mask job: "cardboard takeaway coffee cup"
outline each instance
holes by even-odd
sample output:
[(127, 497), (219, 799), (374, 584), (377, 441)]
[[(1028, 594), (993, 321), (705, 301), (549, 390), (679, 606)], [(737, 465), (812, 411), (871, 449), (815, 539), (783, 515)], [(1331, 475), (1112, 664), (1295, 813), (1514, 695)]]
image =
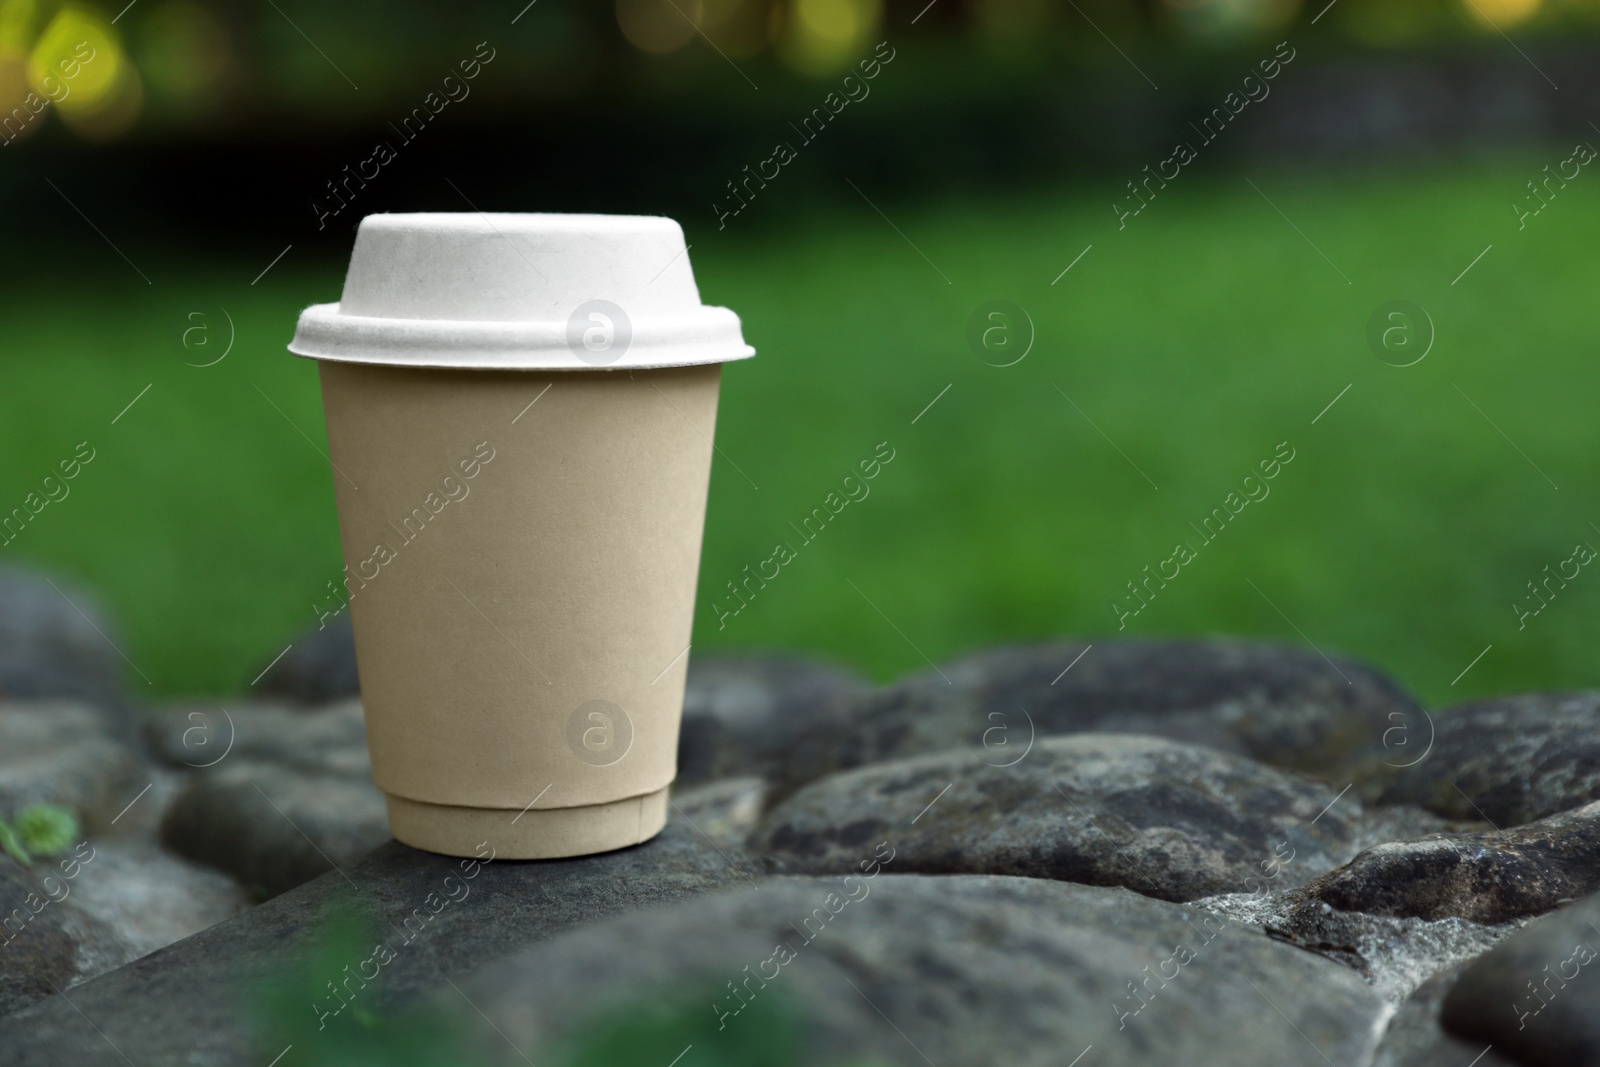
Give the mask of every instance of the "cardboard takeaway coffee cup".
[(386, 796), (393, 836), (417, 848), (456, 855), (544, 858), (606, 851), (644, 841), (663, 828), (673, 777), (722, 363), (752, 356), (732, 311), (701, 305), (680, 227), (665, 217), (466, 213), (374, 215), (361, 223), (340, 303), (307, 308), (289, 350), (318, 361), (346, 568), (342, 579), (351, 614), (374, 779)]

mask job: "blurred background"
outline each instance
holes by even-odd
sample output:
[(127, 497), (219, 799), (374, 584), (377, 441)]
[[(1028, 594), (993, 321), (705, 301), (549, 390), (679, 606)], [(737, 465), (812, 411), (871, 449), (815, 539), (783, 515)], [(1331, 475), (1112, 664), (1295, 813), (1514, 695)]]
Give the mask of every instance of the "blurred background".
[[(372, 3), (0, 0), (0, 241), (10, 266), (0, 304), (0, 514), (14, 515), (2, 552), (98, 591), (119, 618), (134, 687), (153, 695), (236, 693), (316, 618), (341, 567), (315, 367), (284, 352), (300, 308), (337, 298), (356, 223), (373, 211), (583, 211), (668, 214), (683, 222), (704, 300), (735, 308), (760, 356), (726, 371), (693, 647), (816, 649), (884, 679), (986, 644), (1055, 635), (1261, 634), (1376, 660), (1432, 703), (1496, 691), (1599, 685), (1600, 578), (1586, 572), (1600, 533), (1595, 486), (1597, 181), (1588, 169), (1600, 131), (1600, 0), (534, 0)], [(885, 441), (896, 458), (778, 578), (732, 618), (728, 589)], [(66, 482), (59, 464), (93, 453)], [(1267, 483), (1258, 465), (1290, 455)]]

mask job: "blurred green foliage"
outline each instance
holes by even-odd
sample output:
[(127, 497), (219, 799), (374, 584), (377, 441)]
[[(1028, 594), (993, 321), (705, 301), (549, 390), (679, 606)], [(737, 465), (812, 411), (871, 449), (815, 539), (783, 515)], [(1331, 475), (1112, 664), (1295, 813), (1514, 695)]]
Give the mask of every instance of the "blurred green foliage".
[[(706, 1067), (795, 1067), (816, 1062), (808, 1053), (808, 1035), (801, 1019), (785, 1002), (779, 989), (753, 999), (737, 1019), (721, 1026), (713, 1006), (730, 993), (711, 987), (700, 990), (665, 989), (659, 996), (616, 1003), (582, 1021), (564, 1041), (554, 1060), (561, 1067), (610, 1067), (620, 1064), (668, 1062), (692, 1049), (692, 1063)], [(858, 1067), (871, 1067), (864, 1059)]]
[(385, 976), (380, 969), (370, 982), (357, 973), (372, 957), (383, 931), (375, 932), (353, 914), (334, 909), (313, 928), (300, 960), (253, 991), (246, 1007), (254, 1023), (264, 1063), (283, 1057), (283, 1067), (485, 1067), (494, 1062), (469, 1039), (465, 1018), (430, 1002), (399, 1012), (380, 1010), (379, 998)]
[[(417, 103), (483, 41), (503, 57), (497, 75), (473, 88), (504, 114), (587, 105), (649, 106), (666, 98), (717, 114), (784, 108), (793, 95), (813, 96), (818, 79), (834, 79), (877, 40), (914, 41), (920, 53), (942, 52), (944, 70), (961, 69), (960, 82), (1025, 84), (1066, 70), (1123, 76), (1128, 56), (1227, 65), (1231, 51), (1279, 39), (1315, 21), (1325, 44), (1368, 49), (1427, 47), (1495, 38), (1497, 31), (1559, 36), (1592, 33), (1600, 23), (1600, 4), (1592, 0), (1218, 0), (772, 0), (615, 0), (583, 4), (503, 0), (470, 0), (450, 6), (448, 18), (426, 0), (360, 0), (332, 5), (299, 0), (148, 0), (125, 8), (121, 0), (0, 0), (0, 114), (19, 104), (29, 84), (44, 93), (41, 70), (66, 41), (93, 40), (99, 57), (89, 68), (105, 84), (62, 99), (57, 111), (75, 134), (95, 142), (143, 132), (158, 138), (348, 130), (364, 135)], [(914, 95), (938, 97), (946, 81), (930, 70)], [(767, 92), (745, 93), (759, 81)]]
[[(693, 653), (749, 646), (819, 650), (887, 678), (991, 642), (1118, 631), (1111, 604), (1286, 439), (1297, 459), (1129, 625), (1123, 636), (1233, 632), (1312, 642), (1378, 661), (1432, 702), (1508, 690), (1599, 685), (1600, 580), (1586, 571), (1522, 629), (1513, 606), (1582, 539), (1600, 546), (1600, 455), (1591, 447), (1600, 264), (1588, 246), (1600, 209), (1583, 176), (1519, 232), (1509, 203), (1561, 152), (1493, 166), (1299, 176), (1186, 174), (1119, 232), (1107, 188), (889, 210), (894, 226), (867, 206), (786, 217), (783, 231), (685, 221), (704, 299), (736, 308), (759, 357), (725, 371)], [(253, 288), (260, 263), (172, 258), (141, 263), (159, 284), (150, 290), (108, 248), (72, 252), (84, 289), (62, 289), (26, 274), (15, 278), (0, 417), (0, 506), (19, 502), (81, 440), (99, 456), (5, 551), (62, 569), (106, 593), (130, 636), (124, 647), (161, 693), (238, 691), (305, 626), (342, 568), (315, 368), (283, 351), (300, 307), (337, 296), (343, 266), (286, 258)], [(1033, 352), (1013, 368), (988, 367), (966, 346), (968, 316), (996, 297), (1021, 304), (1038, 328)], [(1422, 305), (1438, 329), (1432, 352), (1416, 367), (1392, 368), (1367, 349), (1366, 322), (1379, 305), (1400, 298)], [(813, 543), (801, 547), (792, 528), (884, 440), (898, 455)], [(800, 556), (720, 630), (713, 603), (785, 539)], [(232, 352), (214, 367), (187, 367), (167, 344), (200, 311), (222, 343), (225, 309), (238, 333)], [(1489, 644), (1494, 648), (1457, 684), (1452, 681)]]
[[(248, 1008), (263, 1063), (282, 1055), (282, 1067), (479, 1067), (533, 1061), (553, 1067), (616, 1067), (631, 1064), (675, 1064), (692, 1047), (695, 1067), (801, 1067), (819, 1063), (803, 1017), (778, 989), (752, 999), (729, 1026), (721, 1024), (713, 1005), (730, 994), (688, 982), (654, 996), (633, 995), (611, 1001), (552, 1036), (549, 1048), (519, 1049), (458, 989), (401, 1005), (381, 1004), (384, 971), (364, 982), (356, 972), (372, 973), (361, 962), (373, 960), (383, 931), (373, 931), (352, 912), (332, 908), (312, 927), (299, 960), (252, 991)], [(830, 1067), (877, 1067), (882, 1061), (853, 1056), (845, 1061), (828, 1061)]]

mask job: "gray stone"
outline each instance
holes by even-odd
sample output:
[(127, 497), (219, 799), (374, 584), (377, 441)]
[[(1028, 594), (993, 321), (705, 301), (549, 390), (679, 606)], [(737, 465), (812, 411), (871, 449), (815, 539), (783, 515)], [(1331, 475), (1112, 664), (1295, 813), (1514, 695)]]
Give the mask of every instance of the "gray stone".
[(893, 844), (897, 872), (1009, 874), (1124, 887), (1169, 901), (1298, 884), (1355, 856), (1360, 804), (1348, 798), (1330, 807), (1338, 791), (1317, 782), (1210, 748), (1123, 734), (1081, 734), (1040, 740), (1015, 766), (996, 767), (990, 750), (975, 748), (870, 766), (815, 781), (769, 812), (751, 843), (751, 849), (769, 855), (778, 869), (795, 873), (846, 873), (859, 856), (883, 840)]
[(117, 649), (126, 645), (97, 598), (62, 577), (27, 568), (0, 566), (0, 699), (72, 698), (87, 701), (120, 719), (128, 710), (119, 702), (126, 665)]
[(1487, 926), (1456, 918), (1433, 920), (1380, 916), (1336, 910), (1322, 903), (1307, 907), (1296, 889), (1265, 893), (1229, 894), (1195, 900), (1192, 905), (1229, 917), (1277, 939), (1321, 955), (1355, 970), (1385, 999), (1398, 1005), (1442, 970), (1483, 953), (1516, 926)]
[(1071, 642), (984, 651), (853, 701), (845, 730), (820, 730), (800, 738), (786, 764), (786, 784), (797, 784), (831, 771), (903, 756), (983, 744), (998, 763), (1024, 750), (1030, 738), (1083, 732), (1119, 732), (1155, 735), (1215, 747), (1293, 770), (1326, 771), (1357, 750), (1378, 743), (1399, 721), (1419, 716), (1414, 701), (1395, 683), (1376, 670), (1344, 658), (1328, 661), (1310, 649), (1230, 640), (1102, 641), (1087, 645)]
[(1479, 700), (1432, 714), (1432, 749), (1411, 767), (1396, 766), (1409, 761), (1372, 752), (1357, 768), (1366, 796), (1387, 804), (1404, 803), (1422, 806), (1448, 818), (1486, 821), (1502, 828), (1525, 823), (1600, 799), (1600, 692), (1539, 693)]
[(224, 759), (266, 761), (305, 771), (322, 771), (359, 777), (370, 776), (370, 762), (366, 745), (362, 709), (359, 700), (348, 700), (315, 708), (265, 703), (239, 704), (224, 703), (179, 705), (152, 716), (146, 731), (157, 754), (171, 765), (198, 768), (220, 765)]
[(64, 926), (79, 944), (74, 984), (116, 968), (243, 912), (251, 904), (241, 887), (221, 873), (185, 861), (159, 849), (153, 842), (126, 838), (104, 838), (91, 842), (92, 859), (84, 862), (61, 905)]
[(1418, 838), (1437, 833), (1463, 833), (1483, 830), (1483, 822), (1445, 819), (1423, 809), (1406, 805), (1391, 805), (1378, 807), (1367, 806), (1364, 810), (1359, 836), (1360, 845), (1363, 849), (1396, 841)]
[(1441, 1016), (1445, 1029), (1468, 1043), (1492, 1043), (1497, 1051), (1531, 1067), (1576, 1067), (1600, 1064), (1600, 897), (1591, 897), (1530, 923), (1466, 967), (1443, 1000)]
[(131, 749), (108, 734), (106, 722), (96, 710), (78, 702), (51, 701), (0, 704), (0, 817), (10, 818), (23, 806), (36, 803), (53, 803), (72, 808), (91, 831), (104, 829), (150, 780), (139, 758)]
[[(63, 927), (61, 909), (54, 899), (61, 896), (60, 874), (52, 869), (38, 873), (25, 869), (8, 856), (0, 855), (0, 1016), (6, 1014), (65, 988), (76, 972), (76, 942)], [(48, 892), (40, 879), (43, 872), (55, 875)]]
[(770, 794), (770, 787), (766, 780), (756, 777), (723, 779), (682, 790), (675, 785), (672, 792), (670, 818), (683, 820), (720, 847), (741, 848), (758, 823)]
[(1319, 877), (1296, 892), (1303, 907), (1313, 916), (1325, 905), (1335, 911), (1430, 919), (1458, 918), (1481, 924), (1497, 924), (1549, 911), (1565, 902), (1600, 891), (1600, 801), (1579, 809), (1506, 830), (1459, 834), (1436, 834), (1413, 841), (1393, 842), (1367, 849), (1344, 867)]
[(1387, 1026), (1371, 1067), (1513, 1067), (1513, 1062), (1482, 1043), (1474, 1043), (1457, 1038), (1443, 1030), (1439, 1017), (1441, 1003), (1462, 969), (1460, 964), (1433, 976), (1397, 1007)]
[(169, 807), (161, 829), (164, 842), (179, 854), (227, 871), (262, 897), (282, 892), (365, 853), (388, 838), (385, 803), (371, 779), (360, 703), (352, 700), (310, 709), (271, 704), (181, 705), (152, 718), (147, 732), (157, 753), (172, 765), (203, 768)]
[[(720, 852), (682, 824), (672, 824), (651, 842), (617, 852), (565, 860), (482, 863), (420, 852), (393, 842), (264, 904), (75, 988), (70, 995), (77, 1010), (55, 997), (10, 1016), (0, 1028), (0, 1062), (10, 1067), (56, 1067), (63, 1064), (127, 1067), (123, 1055), (138, 1065), (172, 1063), (201, 1067), (266, 1064), (296, 1037), (255, 1039), (262, 993), (290, 981), (295, 1022), (317, 1041), (313, 1004), (329, 996), (324, 980), (341, 976), (337, 961), (326, 975), (307, 969), (330, 918), (340, 916), (389, 946), (394, 955), (376, 986), (361, 991), (363, 1009), (400, 1005), (424, 990), (436, 989), (492, 961), (567, 928), (748, 881), (748, 863), (735, 853)], [(354, 967), (368, 956), (366, 950), (347, 962)]]
[[(1365, 1061), (1374, 1047), (1384, 1005), (1353, 972), (1200, 912), (1119, 890), (1007, 877), (885, 875), (874, 878), (784, 878), (754, 889), (704, 898), (556, 938), (477, 974), (462, 990), (505, 1037), (503, 1063), (546, 1062), (575, 1041), (595, 1046), (621, 1030), (664, 1064), (691, 1042), (699, 1062), (752, 1062), (740, 1050), (763, 1049), (762, 1062), (800, 1065), (848, 1062), (1063, 1067), (1081, 1056), (1085, 1064), (1222, 1063), (1242, 1065)], [(775, 1040), (789, 1044), (784, 1056), (771, 1051)]]
[(692, 655), (688, 668), (679, 746), (679, 784), (686, 786), (717, 778), (754, 775), (780, 779), (797, 738), (822, 731), (840, 731), (845, 721), (842, 703), (867, 691), (866, 683), (857, 675), (839, 667), (799, 657), (774, 655)]
[[(104, 828), (112, 833), (82, 840), (60, 855), (35, 857), (32, 867), (25, 870), (8, 857), (0, 856), (0, 875), (21, 876), (23, 885), (0, 876), (0, 913), (12, 916), (12, 931), (24, 916), (26, 929), (15, 952), (0, 939), (0, 987), (17, 984), (25, 972), (34, 974), (32, 994), (24, 998), (0, 994), (0, 1011), (85, 981), (241, 912), (249, 903), (239, 885), (220, 873), (185, 862), (158, 847), (155, 830), (162, 811), (180, 784), (175, 773), (148, 767), (150, 778), (143, 789), (132, 791)], [(66, 964), (23, 955), (29, 947), (52, 946)]]
[(162, 818), (174, 799), (182, 792), (192, 777), (190, 773), (173, 769), (156, 762), (146, 762), (142, 764), (143, 782), (140, 787), (113, 816), (114, 824), (94, 829), (92, 835), (95, 840), (139, 841), (159, 848), (159, 830)]
[(160, 832), (165, 845), (181, 855), (227, 872), (260, 898), (274, 896), (355, 859), (389, 838), (384, 798), (366, 776), (299, 769), (278, 764), (230, 758), (215, 768), (199, 773), (168, 809)]
[(282, 697), (301, 704), (317, 704), (359, 696), (359, 689), (353, 632), (348, 611), (298, 634), (287, 646), (287, 651), (275, 649), (251, 675), (252, 687), (262, 695)]

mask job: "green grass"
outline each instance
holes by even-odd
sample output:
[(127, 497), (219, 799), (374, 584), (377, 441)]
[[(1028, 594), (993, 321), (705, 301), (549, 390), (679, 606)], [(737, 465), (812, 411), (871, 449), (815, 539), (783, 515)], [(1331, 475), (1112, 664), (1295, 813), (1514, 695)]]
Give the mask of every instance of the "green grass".
[[(777, 191), (722, 231), (688, 219), (704, 299), (738, 309), (760, 357), (726, 371), (696, 625), (696, 651), (751, 646), (822, 650), (884, 679), (990, 642), (1116, 631), (1112, 602), (1145, 565), (1159, 561), (1282, 440), (1297, 458), (1127, 626), (1126, 635), (1238, 633), (1312, 642), (1377, 661), (1432, 702), (1498, 691), (1600, 684), (1600, 575), (1585, 570), (1521, 631), (1511, 604), (1581, 540), (1600, 545), (1595, 432), (1600, 265), (1587, 238), (1600, 224), (1593, 179), (1583, 175), (1520, 233), (1508, 205), (1528, 177), (1565, 153), (1491, 167), (1311, 177), (1262, 171), (1249, 175), (1293, 226), (1239, 175), (1185, 174), (1119, 233), (1108, 180), (1050, 195), (886, 208), (905, 238), (864, 204), (788, 219)], [(50, 505), (5, 552), (63, 569), (106, 594), (128, 635), (127, 653), (161, 693), (237, 690), (304, 625), (340, 563), (314, 367), (282, 351), (301, 305), (336, 298), (342, 267), (287, 258), (256, 286), (247, 283), (276, 250), (263, 247), (247, 261), (197, 262), (128, 250), (156, 282), (147, 288), (106, 247), (74, 255), (110, 260), (81, 290), (12, 278), (6, 337), (0, 504), (9, 509), (83, 439), (98, 450), (66, 501)], [(1379, 304), (1400, 297), (1424, 305), (1437, 327), (1437, 343), (1420, 365), (1394, 369), (1366, 349), (1365, 322)], [(1039, 335), (1028, 358), (1008, 369), (985, 366), (964, 341), (968, 314), (995, 297), (1025, 306)], [(239, 337), (231, 356), (207, 370), (184, 367), (161, 339), (187, 311), (221, 306), (233, 316)], [(884, 440), (897, 457), (812, 544), (802, 546), (791, 528)], [(800, 556), (721, 630), (711, 603), (782, 540)], [(114, 425), (110, 420), (149, 382), (154, 387)], [(1493, 248), (1454, 286), (1451, 281), (1491, 241)], [(1055, 286), (1050, 282), (1089, 243), (1094, 246)], [(1494, 647), (1453, 687), (1452, 680), (1489, 644)]]

